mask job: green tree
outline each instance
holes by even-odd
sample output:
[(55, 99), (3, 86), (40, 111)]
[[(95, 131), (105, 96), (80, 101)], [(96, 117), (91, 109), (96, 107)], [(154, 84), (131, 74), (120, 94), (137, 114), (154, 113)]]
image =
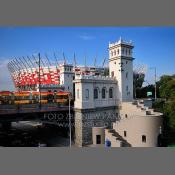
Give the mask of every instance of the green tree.
[(164, 126), (165, 134), (169, 144), (173, 143), (174, 145), (175, 141), (175, 75), (169, 76), (171, 75), (163, 75), (157, 83), (157, 85), (159, 89), (160, 97), (164, 100), (154, 103), (154, 107), (160, 111), (163, 112), (164, 116)]
[(135, 72), (137, 71), (134, 71), (133, 76), (133, 89), (134, 93), (133, 91), (134, 95), (135, 98), (140, 98), (138, 94), (137, 96), (138, 92), (140, 94), (139, 92), (142, 87), (144, 81), (145, 75), (146, 74)]
[(159, 86), (160, 95), (161, 97), (167, 99), (167, 100), (171, 98), (174, 98), (175, 96), (175, 75), (170, 76), (168, 75), (163, 75), (160, 79), (160, 80), (157, 84), (158, 88)]

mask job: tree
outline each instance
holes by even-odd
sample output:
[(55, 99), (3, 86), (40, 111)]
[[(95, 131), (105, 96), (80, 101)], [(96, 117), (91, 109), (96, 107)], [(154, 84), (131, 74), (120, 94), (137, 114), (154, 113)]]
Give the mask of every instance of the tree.
[(140, 91), (142, 87), (144, 81), (145, 75), (147, 71), (147, 65), (141, 64), (136, 64), (134, 65), (133, 78), (133, 93), (135, 98), (140, 98)]
[(160, 79), (160, 80), (157, 84), (158, 88), (159, 86), (160, 95), (162, 98), (166, 98), (168, 100), (170, 98), (174, 98), (175, 96), (175, 75), (170, 76), (168, 75), (163, 75)]
[(160, 110), (164, 115), (164, 131), (167, 138), (169, 144), (173, 143), (174, 145), (175, 141), (175, 75), (169, 76), (171, 75), (163, 75), (157, 83), (158, 89), (159, 87), (160, 97), (165, 100), (163, 100), (159, 102), (156, 102), (154, 105), (155, 108)]
[(145, 75), (144, 73), (141, 73), (134, 71), (133, 76), (133, 89), (134, 93), (133, 91), (134, 95), (135, 98), (140, 98), (140, 90), (142, 87), (144, 81)]

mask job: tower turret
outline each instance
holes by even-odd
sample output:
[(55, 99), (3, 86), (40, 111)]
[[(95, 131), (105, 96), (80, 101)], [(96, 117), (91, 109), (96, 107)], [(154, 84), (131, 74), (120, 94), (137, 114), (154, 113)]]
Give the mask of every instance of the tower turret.
[(119, 90), (118, 97), (121, 101), (132, 101), (133, 99), (133, 63), (132, 50), (134, 47), (131, 41), (130, 42), (126, 42), (124, 41), (120, 38), (118, 42), (113, 43), (109, 43), (109, 68), (110, 76), (116, 78), (118, 82), (118, 86)]
[(75, 77), (73, 70), (73, 65), (69, 64), (65, 64), (65, 63), (61, 65), (60, 66), (60, 85), (63, 85), (64, 86), (66, 91), (68, 91), (72, 93), (72, 95), (74, 94), (73, 85), (74, 75)]

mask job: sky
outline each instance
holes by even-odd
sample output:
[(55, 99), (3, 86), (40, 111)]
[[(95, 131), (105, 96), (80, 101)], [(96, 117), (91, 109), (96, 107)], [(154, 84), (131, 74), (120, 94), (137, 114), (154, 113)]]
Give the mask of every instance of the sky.
[(73, 57), (75, 52), (77, 64), (84, 65), (86, 56), (86, 65), (93, 65), (95, 56), (97, 58), (96, 65), (101, 66), (104, 58), (108, 58), (108, 43), (117, 41), (121, 36), (123, 40), (129, 41), (132, 40), (134, 45), (133, 55), (135, 59), (134, 61), (134, 65), (147, 65), (146, 81), (149, 83), (153, 83), (154, 77), (154, 71), (148, 68), (152, 67), (156, 67), (158, 76), (159, 77), (164, 74), (175, 74), (175, 27), (0, 27), (0, 90), (12, 90), (14, 89), (12, 80), (6, 66), (8, 62), (15, 57), (30, 56), (33, 54), (41, 53), (42, 57), (46, 52), (50, 60), (53, 56), (54, 51), (59, 60), (63, 60), (63, 52), (69, 63), (73, 63)]

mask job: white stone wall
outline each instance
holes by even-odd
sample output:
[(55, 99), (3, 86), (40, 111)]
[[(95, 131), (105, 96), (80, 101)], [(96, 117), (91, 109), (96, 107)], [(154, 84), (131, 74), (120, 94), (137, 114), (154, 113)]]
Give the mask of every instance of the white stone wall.
[[(125, 102), (124, 104), (123, 102), (119, 113), (119, 120), (114, 123), (113, 125), (113, 129), (129, 143), (133, 147), (156, 147), (157, 145), (157, 141), (160, 130), (160, 126), (162, 129), (162, 122), (163, 120), (162, 115), (161, 113), (153, 112), (152, 110), (150, 115), (146, 115), (146, 110), (148, 110), (147, 107), (145, 111), (141, 106), (141, 108), (136, 106), (138, 105), (134, 105), (131, 103)], [(109, 133), (107, 133), (105, 137), (109, 139), (111, 142), (111, 146), (113, 145), (117, 145), (115, 137), (114, 137)], [(142, 142), (142, 136), (146, 136), (146, 142)], [(124, 135), (124, 131), (126, 132), (126, 136)]]
[[(97, 77), (91, 77), (87, 78), (88, 76), (85, 78), (86, 77), (74, 80), (75, 85), (75, 102), (74, 107), (78, 109), (87, 109), (101, 107), (117, 106), (119, 99), (118, 101), (117, 94), (118, 94), (117, 89), (117, 82), (114, 80), (102, 77), (103, 78)], [(94, 89), (97, 88), (98, 88), (98, 98), (96, 99), (94, 99)], [(106, 90), (106, 94), (105, 98), (102, 98), (102, 88), (105, 88)], [(112, 88), (113, 90), (113, 97), (111, 98), (109, 98), (109, 89)], [(87, 92), (88, 90), (89, 92), (89, 98), (86, 98)], [(78, 89), (79, 91), (79, 99), (78, 96)]]

